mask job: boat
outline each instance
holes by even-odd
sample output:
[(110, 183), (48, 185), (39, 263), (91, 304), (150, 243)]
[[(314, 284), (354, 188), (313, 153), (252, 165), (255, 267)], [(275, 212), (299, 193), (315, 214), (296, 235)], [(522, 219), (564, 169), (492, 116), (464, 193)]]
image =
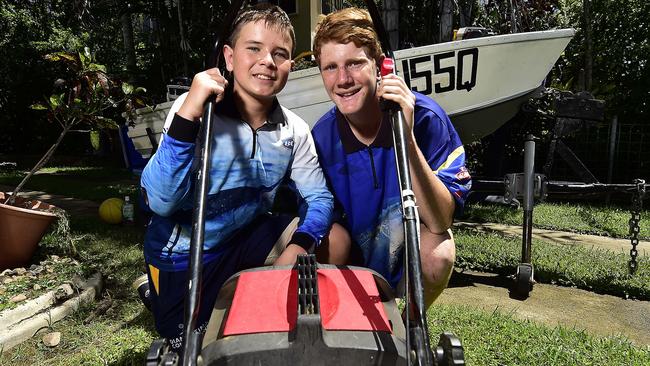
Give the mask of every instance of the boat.
[[(403, 77), (411, 89), (430, 96), (446, 111), (464, 143), (470, 143), (490, 134), (511, 119), (518, 111), (521, 105), (542, 88), (546, 77), (575, 33), (574, 29), (559, 29), (555, 30), (498, 35), (460, 40), (400, 50), (394, 53), (398, 75)], [(302, 117), (311, 127), (333, 104), (325, 91), (317, 66), (307, 69), (291, 72), (286, 86), (278, 96), (280, 103)], [(129, 128), (128, 134), (138, 152), (145, 158), (149, 157), (164, 130), (166, 116), (174, 100), (157, 105), (155, 109), (142, 109), (138, 111), (134, 127)]]

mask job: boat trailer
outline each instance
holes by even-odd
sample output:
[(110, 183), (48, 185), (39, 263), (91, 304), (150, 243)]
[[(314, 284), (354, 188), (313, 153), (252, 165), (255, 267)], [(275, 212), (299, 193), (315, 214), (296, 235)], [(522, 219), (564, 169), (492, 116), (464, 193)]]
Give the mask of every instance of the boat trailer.
[[(503, 179), (488, 179), (474, 178), (472, 191), (490, 194), (503, 194), (504, 202), (508, 204), (523, 200), (522, 242), (521, 261), (512, 277), (514, 280), (510, 295), (516, 298), (527, 299), (534, 286), (534, 270), (531, 259), (531, 251), (534, 199), (545, 200), (549, 195), (574, 197), (583, 196), (608, 195), (612, 193), (623, 193), (631, 196), (631, 217), (629, 221), (629, 231), (631, 246), (628, 266), (630, 274), (634, 274), (638, 266), (637, 261), (642, 203), (649, 186), (643, 179), (636, 179), (630, 184), (622, 184), (600, 183), (570, 148), (562, 142), (562, 137), (574, 131), (581, 120), (602, 121), (604, 117), (604, 102), (593, 98), (587, 93), (572, 94), (564, 91), (556, 104), (556, 122), (544, 168), (544, 174), (535, 173), (535, 144), (539, 139), (532, 135), (527, 136), (524, 143), (524, 172), (505, 175)], [(584, 182), (555, 181), (548, 179), (556, 152)]]

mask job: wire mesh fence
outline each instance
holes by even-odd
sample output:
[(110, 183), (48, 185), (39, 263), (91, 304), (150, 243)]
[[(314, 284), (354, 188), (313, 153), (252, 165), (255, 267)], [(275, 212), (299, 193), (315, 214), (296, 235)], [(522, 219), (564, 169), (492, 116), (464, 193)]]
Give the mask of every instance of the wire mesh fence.
[[(613, 120), (609, 123), (587, 124), (579, 131), (572, 136), (563, 140), (600, 182), (619, 183), (630, 183), (636, 178), (650, 179), (650, 123), (640, 123), (620, 122)], [(552, 179), (575, 180), (575, 174), (569, 167), (556, 157), (552, 172)]]

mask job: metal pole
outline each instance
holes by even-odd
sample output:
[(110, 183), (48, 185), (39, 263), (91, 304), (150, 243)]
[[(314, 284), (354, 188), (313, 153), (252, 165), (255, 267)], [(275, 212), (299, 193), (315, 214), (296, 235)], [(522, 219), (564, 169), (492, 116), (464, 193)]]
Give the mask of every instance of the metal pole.
[[(195, 330), (200, 307), (201, 289), (203, 244), (205, 239), (204, 234), (206, 206), (206, 199), (209, 188), (209, 176), (212, 148), (212, 140), (213, 120), (216, 104), (212, 98), (205, 104), (202, 122), (200, 165), (195, 177), (195, 187), (193, 217), (192, 233), (190, 245), (190, 258), (188, 274), (188, 294), (185, 300), (185, 307), (183, 337), (183, 366), (196, 365), (200, 350), (200, 346), (202, 338), (200, 333)], [(218, 40), (214, 46), (209, 67), (218, 67), (223, 45), (231, 31), (232, 25), (238, 12), (247, 1), (243, 0), (234, 0), (231, 5)]]
[[(422, 280), (420, 249), (419, 217), (411, 181), (408, 160), (408, 154), (405, 136), (405, 125), (402, 110), (391, 110), (390, 114), (392, 123), (397, 167), (402, 197), (403, 221), (405, 236), (405, 268), (408, 268), (407, 279), (407, 298), (411, 298), (413, 302), (407, 304), (413, 311), (415, 327), (410, 328), (408, 342), (413, 342), (417, 355), (418, 365), (429, 365), (433, 362), (430, 350), (428, 334), (426, 327), (426, 310), (424, 306), (424, 288)], [(407, 322), (410, 322), (409, 315), (409, 308), (406, 308)]]
[(196, 330), (197, 319), (200, 308), (203, 244), (205, 239), (204, 235), (206, 204), (206, 198), (209, 188), (210, 155), (211, 157), (213, 121), (212, 115), (215, 108), (215, 102), (211, 101), (206, 104), (203, 115), (202, 138), (203, 143), (200, 155), (201, 160), (200, 167), (196, 174), (196, 185), (195, 189), (192, 233), (190, 251), (190, 262), (188, 286), (188, 295), (185, 300), (185, 323), (183, 331), (183, 365), (195, 365), (199, 352), (200, 335)]
[[(420, 244), (419, 219), (410, 177), (404, 118), (403, 113), (397, 103), (382, 101), (382, 109), (389, 115), (392, 126), (398, 177), (401, 190), (405, 244), (404, 266), (407, 276), (405, 280), (406, 288), (406, 321), (407, 365), (411, 362), (410, 356), (411, 342), (416, 353), (418, 365), (433, 365), (433, 356), (430, 346), (426, 322), (426, 310), (424, 306), (424, 289), (423, 285), (420, 255)], [(372, 19), (375, 30), (387, 59), (382, 66), (382, 74), (389, 72), (394, 72), (394, 59), (389, 38), (374, 0), (364, 0)], [(411, 323), (409, 312), (412, 308), (414, 318)]]
[(610, 131), (610, 138), (608, 160), (608, 166), (607, 183), (612, 183), (613, 172), (614, 164), (614, 159), (616, 147), (616, 143), (618, 130), (618, 118), (616, 114), (612, 119)]
[(524, 210), (523, 219), (523, 231), (522, 235), (524, 241), (522, 247), (522, 263), (531, 263), (531, 252), (533, 217), (534, 193), (534, 177), (535, 137), (532, 135), (528, 135), (525, 142), (524, 161), (524, 201), (523, 206)]

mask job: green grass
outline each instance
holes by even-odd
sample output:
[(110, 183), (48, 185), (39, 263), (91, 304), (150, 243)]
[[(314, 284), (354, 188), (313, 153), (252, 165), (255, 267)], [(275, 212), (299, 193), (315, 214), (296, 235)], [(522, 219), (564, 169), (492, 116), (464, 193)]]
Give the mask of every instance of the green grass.
[[(439, 334), (444, 331), (452, 331), (463, 341), (467, 365), (530, 365), (648, 365), (650, 361), (650, 348), (635, 346), (625, 339), (617, 337), (602, 337), (590, 335), (583, 331), (559, 327), (554, 328), (516, 319), (509, 314), (479, 310), (466, 306), (444, 305), (434, 305), (428, 314), (431, 343), (435, 346)], [(147, 350), (155, 335), (151, 328), (153, 320), (150, 314), (133, 300), (123, 302), (112, 311), (88, 324), (82, 322), (92, 311), (92, 306), (86, 306), (69, 318), (53, 325), (53, 330), (62, 332), (62, 342), (57, 348), (47, 348), (40, 343), (40, 337), (36, 337), (11, 350), (0, 357), (0, 364), (13, 365), (141, 365)]]
[[(97, 304), (86, 305), (73, 315), (52, 325), (52, 330), (63, 332), (61, 344), (53, 349), (45, 347), (38, 336), (0, 355), (0, 365), (141, 365), (151, 341), (157, 337), (151, 314), (142, 306), (130, 284), (144, 269), (142, 250), (144, 230), (138, 226), (127, 227), (107, 225), (94, 218), (72, 217), (70, 225), (72, 232), (68, 238), (62, 232), (50, 233), (43, 242), (34, 261), (45, 259), (52, 254), (73, 256), (81, 264), (71, 272), (58, 268), (50, 286), (75, 272), (87, 276), (98, 271), (104, 275), (103, 299), (112, 298), (113, 306), (104, 314), (97, 315), (91, 322), (84, 321), (96, 310)], [(563, 328), (553, 328), (515, 319), (510, 314), (492, 313), (461, 306), (435, 305), (429, 313), (430, 331), (433, 345), (437, 342), (437, 335), (444, 330), (454, 331), (463, 340), (469, 365), (650, 365), (650, 348), (634, 346), (624, 339), (595, 337), (584, 332)], [(648, 299), (650, 279), (648, 258), (641, 258), (638, 276), (627, 276), (627, 255), (580, 247), (558, 246), (534, 240), (533, 256), (537, 280), (625, 296)], [(30, 184), (31, 188), (69, 196), (99, 201), (109, 197), (133, 194), (138, 182), (125, 170), (90, 168), (55, 168), (38, 175)], [(508, 274), (512, 274), (520, 256), (520, 239), (459, 229), (455, 234), (457, 243), (458, 267)], [(627, 213), (621, 210), (552, 204), (542, 204), (535, 211), (536, 225), (561, 225), (587, 232), (626, 236), (615, 225), (607, 226), (609, 221), (627, 220)], [(471, 215), (484, 221), (519, 224), (522, 212), (495, 206), (474, 206), (468, 209)], [(11, 185), (20, 178), (14, 174), (0, 175), (0, 184)], [(71, 238), (75, 240), (74, 248), (65, 242)]]
[(147, 351), (156, 334), (152, 327), (153, 319), (150, 313), (135, 299), (117, 301), (108, 313), (88, 323), (83, 322), (93, 311), (93, 305), (83, 307), (71, 316), (60, 322), (53, 325), (50, 331), (57, 331), (62, 333), (62, 341), (57, 347), (49, 348), (43, 345), (38, 335), (6, 352), (0, 358), (0, 365), (142, 365)]
[[(589, 248), (581, 246), (557, 245), (533, 239), (532, 246), (532, 259), (535, 270), (535, 279), (539, 282), (571, 286), (597, 292), (646, 300), (650, 300), (650, 259), (646, 256), (637, 257), (639, 268), (634, 276), (629, 275), (627, 265), (630, 255), (626, 253), (616, 253), (596, 248)], [(504, 236), (496, 233), (486, 233), (468, 229), (457, 229), (455, 233), (457, 267), (507, 275), (513, 274), (521, 259), (521, 238)]]
[[(126, 195), (135, 196), (139, 190), (139, 178), (126, 169), (95, 167), (45, 167), (30, 179), (24, 189), (38, 190), (45, 191), (51, 194), (56, 194), (99, 202), (111, 197), (122, 197)], [(23, 172), (0, 173), (0, 185), (6, 185), (12, 188), (18, 184), (25, 175), (24, 171)]]
[[(0, 358), (0, 365), (100, 365), (104, 364), (119, 365), (140, 365), (151, 342), (157, 335), (153, 326), (153, 318), (141, 303), (136, 293), (131, 287), (131, 282), (144, 271), (142, 248), (144, 230), (137, 226), (116, 226), (106, 224), (95, 218), (73, 218), (71, 223), (72, 235), (76, 237), (83, 235), (85, 239), (77, 241), (75, 258), (81, 263), (78, 269), (85, 277), (98, 271), (102, 274), (104, 282), (102, 297), (112, 299), (114, 305), (104, 314), (99, 316), (87, 324), (83, 321), (94, 311), (97, 304), (91, 304), (83, 307), (72, 316), (52, 326), (52, 330), (62, 332), (62, 340), (60, 345), (54, 348), (44, 347), (40, 335), (2, 354)], [(35, 260), (53, 254), (64, 256), (69, 253), (60, 252), (61, 246), (53, 246), (42, 247)]]
[(584, 331), (558, 327), (553, 328), (528, 321), (516, 320), (511, 315), (500, 312), (488, 312), (472, 308), (468, 306), (435, 305), (428, 311), (429, 332), (432, 345), (436, 344), (440, 333), (444, 331), (450, 331), (457, 335), (463, 343), (467, 365), (480, 365), (491, 366), (506, 365), (510, 366), (521, 365), (560, 365), (564, 366), (575, 365), (650, 365), (650, 347), (636, 347), (627, 340), (619, 337), (599, 337), (590, 335)]
[[(533, 215), (533, 225), (538, 228), (583, 233), (621, 238), (629, 238), (629, 220), (631, 216), (629, 208), (623, 209), (619, 207), (603, 207), (584, 204), (550, 203), (541, 203), (534, 206)], [(512, 225), (521, 225), (523, 210), (510, 208), (502, 205), (480, 204), (471, 204), (466, 207), (463, 219), (469, 221), (498, 223)], [(650, 209), (641, 211), (640, 232), (640, 238), (650, 239)]]

